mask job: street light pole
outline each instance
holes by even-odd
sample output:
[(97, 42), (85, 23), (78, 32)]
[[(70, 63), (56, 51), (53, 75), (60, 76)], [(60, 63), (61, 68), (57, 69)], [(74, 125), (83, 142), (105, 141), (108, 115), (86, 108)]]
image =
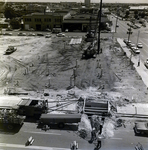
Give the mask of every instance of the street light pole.
[(129, 43), (130, 35), (133, 33), (131, 27), (130, 28), (129, 27), (127, 32), (128, 36), (128, 41)]

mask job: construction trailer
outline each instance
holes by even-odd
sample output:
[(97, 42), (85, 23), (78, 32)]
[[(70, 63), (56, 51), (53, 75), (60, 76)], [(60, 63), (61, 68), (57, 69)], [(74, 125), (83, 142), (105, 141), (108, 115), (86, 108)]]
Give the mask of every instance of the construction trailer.
[(83, 111), (83, 113), (87, 114), (89, 116), (96, 115), (100, 116), (105, 117), (110, 115), (110, 105), (109, 101), (105, 100), (100, 100), (96, 102), (97, 101), (90, 101), (84, 100)]
[(21, 101), (16, 105), (19, 107), (18, 110), (18, 114), (20, 115), (24, 115), (28, 117), (33, 117), (38, 118), (40, 117), (42, 113), (47, 113), (48, 107), (48, 100), (40, 99), (23, 98), (22, 98)]
[(39, 120), (39, 125), (44, 125), (57, 124), (59, 128), (64, 128), (65, 124), (68, 123), (72, 124), (73, 123), (79, 123), (81, 120), (81, 114), (42, 114)]

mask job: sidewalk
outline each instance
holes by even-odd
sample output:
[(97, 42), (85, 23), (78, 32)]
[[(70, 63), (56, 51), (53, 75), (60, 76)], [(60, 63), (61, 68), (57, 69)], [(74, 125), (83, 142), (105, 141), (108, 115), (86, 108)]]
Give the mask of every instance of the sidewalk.
[[(138, 65), (138, 59), (134, 56), (132, 56), (131, 60), (134, 64), (134, 68), (136, 69), (139, 75), (140, 77), (141, 75), (142, 80), (148, 89), (148, 69), (144, 66), (143, 62), (140, 61), (140, 66), (136, 66)], [(130, 58), (131, 57), (131, 53), (128, 48), (127, 49), (125, 42), (124, 44), (123, 39), (117, 38), (117, 41), (125, 52), (126, 52), (127, 57)]]
[[(148, 119), (148, 103), (131, 103), (125, 106), (119, 107), (118, 105), (117, 109), (117, 113), (119, 114), (134, 115), (141, 115), (142, 118), (147, 117)], [(140, 57), (134, 56), (132, 55), (131, 61), (133, 62), (134, 66), (134, 67), (138, 73), (139, 75), (140, 77), (141, 75), (142, 80), (148, 89), (148, 71), (147, 69), (141, 61), (140, 62), (140, 66), (136, 66), (138, 65), (138, 58)], [(128, 48), (127, 49), (125, 42), (124, 44), (123, 39), (117, 38), (117, 41), (120, 45), (124, 52), (126, 52), (126, 56), (129, 58), (131, 57), (131, 53)]]

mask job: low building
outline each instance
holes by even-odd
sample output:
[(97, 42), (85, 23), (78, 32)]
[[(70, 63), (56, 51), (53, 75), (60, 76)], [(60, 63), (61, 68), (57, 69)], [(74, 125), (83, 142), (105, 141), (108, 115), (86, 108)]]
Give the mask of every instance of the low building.
[[(66, 18), (64, 18), (63, 23), (63, 30), (65, 31), (67, 29), (72, 32), (75, 31), (87, 32), (89, 30), (95, 30), (96, 27), (98, 23), (99, 22), (96, 22), (100, 20), (96, 18), (99, 16), (96, 14), (75, 14), (77, 15), (73, 15)], [(106, 26), (107, 21), (109, 24), (110, 22), (107, 17), (108, 16), (102, 16), (101, 19), (101, 29), (105, 28)]]
[(49, 12), (45, 12), (43, 13), (34, 13), (27, 15), (23, 16), (24, 28), (26, 30), (30, 29), (31, 28), (32, 28), (39, 31), (44, 30), (48, 29), (47, 28), (52, 30), (54, 28), (62, 28), (63, 18), (65, 14), (66, 13), (57, 13)]

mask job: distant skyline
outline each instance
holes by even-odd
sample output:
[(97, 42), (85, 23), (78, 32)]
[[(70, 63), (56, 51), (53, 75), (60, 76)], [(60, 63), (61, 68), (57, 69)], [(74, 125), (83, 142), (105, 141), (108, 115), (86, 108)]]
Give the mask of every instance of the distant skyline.
[[(84, 3), (84, 0), (0, 0), (0, 2), (80, 2)], [(148, 5), (148, 0), (139, 0), (141, 1), (137, 0), (102, 0), (103, 3), (147, 3)], [(99, 0), (91, 0), (91, 3), (98, 3), (101, 1)]]

